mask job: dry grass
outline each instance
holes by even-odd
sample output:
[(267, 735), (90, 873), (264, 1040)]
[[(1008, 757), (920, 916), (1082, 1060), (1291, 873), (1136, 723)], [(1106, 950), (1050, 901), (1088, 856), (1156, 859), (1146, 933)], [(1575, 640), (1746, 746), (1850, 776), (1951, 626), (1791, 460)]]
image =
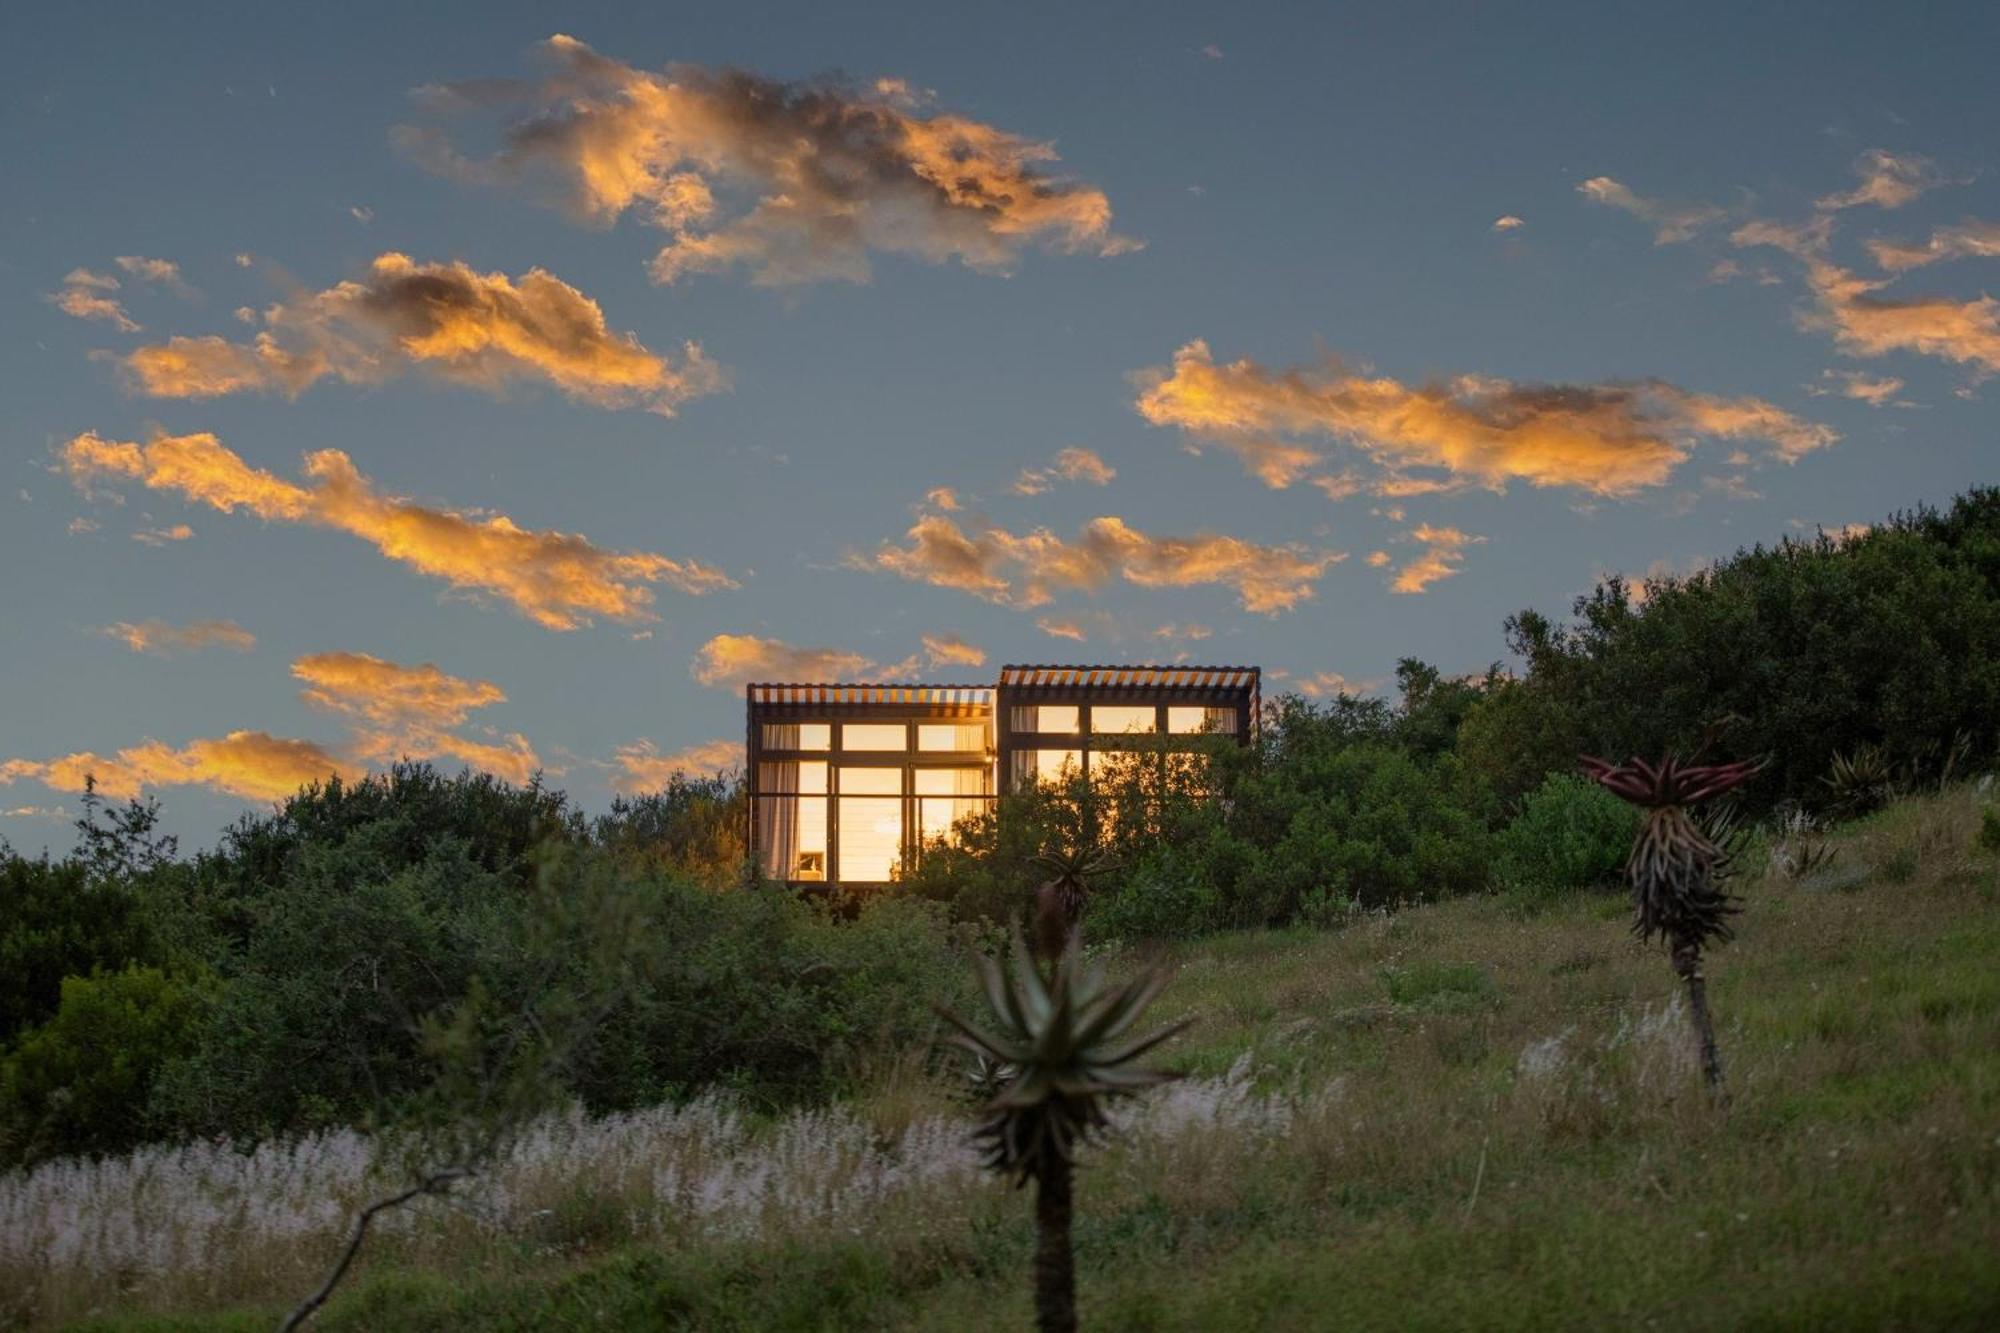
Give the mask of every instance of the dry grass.
[[(1111, 1328), (1394, 1326), (1979, 1327), (2000, 1309), (2000, 857), (1975, 845), (1986, 797), (1970, 788), (1896, 807), (1838, 835), (1837, 871), (1799, 884), (1778, 870), (1747, 882), (1738, 939), (1711, 957), (1711, 994), (1735, 1100), (1726, 1115), (1706, 1103), (1666, 959), (1629, 941), (1619, 900), (1576, 899), (1528, 916), (1497, 900), (1453, 902), (1354, 920), (1341, 930), (1223, 936), (1148, 955), (1177, 973), (1160, 1013), (1198, 1018), (1175, 1058), (1193, 1077), (1149, 1102), (1081, 1177), (1078, 1240), (1085, 1322)], [(1026, 1326), (1027, 1204), (972, 1171), (948, 1089), (911, 1060), (888, 1060), (870, 1096), (828, 1112), (751, 1125), (714, 1103), (603, 1122), (554, 1123), (458, 1207), (427, 1206), (381, 1239), (360, 1279), (325, 1314), (328, 1328)], [(122, 1327), (259, 1327), (319, 1270), (363, 1155), (359, 1144), (331, 1140), (234, 1165), (215, 1157), (129, 1159), (87, 1174), (0, 1180), (0, 1318)]]

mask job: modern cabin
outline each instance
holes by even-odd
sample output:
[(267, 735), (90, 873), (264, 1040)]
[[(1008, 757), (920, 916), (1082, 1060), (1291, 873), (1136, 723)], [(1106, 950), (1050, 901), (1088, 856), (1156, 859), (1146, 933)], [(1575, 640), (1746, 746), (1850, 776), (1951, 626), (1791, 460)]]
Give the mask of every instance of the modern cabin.
[(994, 685), (750, 683), (746, 688), (751, 852), (767, 878), (797, 885), (871, 886), (889, 883), (929, 843), (1005, 794), (1076, 772), (1088, 782), (1093, 754), (1148, 748), (1196, 750), (1221, 735), (1247, 745), (1254, 735), (1260, 704), (1260, 670), (1255, 667), (1164, 667), (1008, 665)]

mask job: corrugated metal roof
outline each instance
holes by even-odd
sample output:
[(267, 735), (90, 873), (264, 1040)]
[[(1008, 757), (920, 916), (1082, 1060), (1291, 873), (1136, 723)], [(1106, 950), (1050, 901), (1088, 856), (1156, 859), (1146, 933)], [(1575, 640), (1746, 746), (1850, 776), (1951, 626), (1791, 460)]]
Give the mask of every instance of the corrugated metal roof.
[(747, 699), (754, 704), (833, 706), (848, 705), (976, 706), (991, 707), (994, 691), (992, 687), (950, 686), (908, 684), (836, 683), (752, 683), (746, 686)]
[(1001, 668), (1000, 687), (1125, 688), (1170, 688), (1216, 690), (1256, 690), (1261, 670), (1253, 666), (1092, 666), (1008, 664)]

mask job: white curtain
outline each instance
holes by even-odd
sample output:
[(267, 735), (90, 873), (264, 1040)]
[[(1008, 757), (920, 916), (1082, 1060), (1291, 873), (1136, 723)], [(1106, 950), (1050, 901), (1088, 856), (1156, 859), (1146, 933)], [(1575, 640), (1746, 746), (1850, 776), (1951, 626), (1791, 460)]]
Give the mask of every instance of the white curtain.
[[(760, 763), (758, 777), (758, 844), (762, 857), (764, 875), (775, 880), (793, 879), (798, 859), (799, 821), (799, 765), (796, 761)], [(787, 728), (795, 734), (792, 744), (796, 743), (796, 728)]]

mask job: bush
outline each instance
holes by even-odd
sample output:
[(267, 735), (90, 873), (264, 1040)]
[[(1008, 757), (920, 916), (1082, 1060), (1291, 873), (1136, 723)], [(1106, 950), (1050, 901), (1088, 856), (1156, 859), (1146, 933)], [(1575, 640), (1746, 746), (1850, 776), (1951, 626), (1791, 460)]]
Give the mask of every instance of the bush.
[(0, 845), (0, 1046), (30, 1026), (47, 1021), (57, 1010), (65, 977), (84, 976), (101, 967), (116, 969), (136, 960), (150, 961), (150, 939), (136, 895), (121, 881), (93, 882), (81, 859), (25, 858)]
[(117, 972), (67, 978), (61, 984), (60, 1006), (51, 1021), (26, 1033), (0, 1065), (0, 1160), (18, 1163), (51, 1156), (117, 1151), (144, 1140), (157, 1125), (149, 1101), (157, 1072), (189, 1048), (207, 1000), (206, 984), (174, 978), (155, 968), (135, 966)]
[(1186, 938), (1208, 933), (1224, 926), (1223, 899), (1216, 887), (1201, 871), (1199, 860), (1169, 849), (1107, 890), (1092, 895), (1087, 902), (1086, 929), (1092, 941)]
[(1612, 885), (1623, 865), (1641, 821), (1641, 811), (1578, 774), (1554, 773), (1525, 799), (1520, 813), (1495, 839), (1496, 878), (1505, 889), (1525, 899), (1543, 899), (1582, 889)]

